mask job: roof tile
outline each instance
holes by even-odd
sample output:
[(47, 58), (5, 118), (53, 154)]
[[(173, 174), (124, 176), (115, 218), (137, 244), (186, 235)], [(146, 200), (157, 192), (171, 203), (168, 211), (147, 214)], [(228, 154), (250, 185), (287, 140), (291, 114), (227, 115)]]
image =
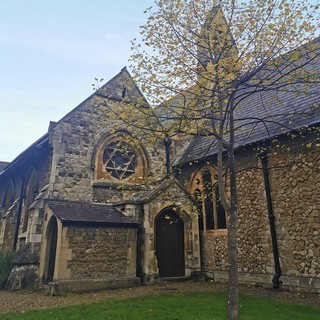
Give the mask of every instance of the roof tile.
[(91, 203), (70, 201), (58, 200), (47, 200), (47, 204), (57, 218), (63, 222), (61, 223), (89, 223), (107, 225), (136, 225), (138, 224), (137, 220), (133, 217), (129, 217), (125, 215), (119, 210), (115, 207), (110, 205), (104, 204)]
[[(295, 81), (291, 85), (285, 75), (281, 80), (284, 85), (271, 88), (258, 92), (254, 92), (257, 89), (243, 86), (238, 92), (237, 97), (247, 95), (247, 97), (239, 102), (235, 110), (235, 147), (245, 146), (255, 142), (262, 141), (292, 131), (320, 123), (320, 46), (313, 53), (317, 53), (316, 58), (303, 68), (316, 70), (313, 81), (309, 83)], [(191, 141), (188, 147), (180, 159), (179, 164), (186, 163), (213, 155), (217, 153), (217, 142), (213, 136), (199, 136), (194, 137)], [(276, 72), (273, 70), (263, 70), (264, 73), (269, 72)], [(318, 38), (316, 43), (320, 42), (320, 38)], [(286, 80), (290, 84), (285, 84)], [(303, 64), (303, 61), (298, 62)]]

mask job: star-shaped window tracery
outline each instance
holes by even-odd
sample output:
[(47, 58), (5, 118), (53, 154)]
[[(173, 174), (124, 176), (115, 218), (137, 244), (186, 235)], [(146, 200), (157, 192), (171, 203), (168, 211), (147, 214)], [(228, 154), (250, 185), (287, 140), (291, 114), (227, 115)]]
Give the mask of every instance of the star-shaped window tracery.
[(122, 141), (116, 141), (118, 142), (113, 142), (106, 146), (103, 155), (103, 161), (106, 171), (112, 176), (117, 179), (122, 180), (127, 178), (133, 175), (135, 171), (135, 164), (136, 158), (135, 153), (130, 146), (126, 143)]

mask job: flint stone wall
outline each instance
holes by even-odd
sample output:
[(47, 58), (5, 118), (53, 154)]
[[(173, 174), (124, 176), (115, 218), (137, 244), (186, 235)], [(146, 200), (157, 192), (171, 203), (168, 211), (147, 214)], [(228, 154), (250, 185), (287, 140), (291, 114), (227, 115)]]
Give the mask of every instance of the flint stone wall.
[(309, 140), (297, 139), (299, 143), (292, 143), (286, 148), (281, 149), (271, 157), (269, 163), (271, 167), (277, 165), (280, 169), (274, 169), (270, 171), (270, 178), (271, 190), (276, 220), (280, 259), (281, 264), (284, 275), (291, 276), (316, 277), (320, 278), (320, 170), (320, 166), (319, 147), (316, 147), (317, 137), (313, 136)]
[[(238, 268), (239, 272), (254, 273), (260, 273), (264, 274), (273, 272), (273, 258), (269, 224), (264, 189), (263, 175), (258, 157), (246, 152), (239, 152), (237, 155), (237, 171), (238, 212), (237, 229), (238, 251)], [(227, 233), (223, 234), (210, 230), (205, 232), (206, 255), (207, 269), (215, 271), (224, 271), (228, 269), (227, 246)], [(229, 191), (227, 186), (227, 195)]]
[[(269, 155), (268, 160), (270, 186), (276, 229), (281, 268), (284, 281), (294, 284), (288, 277), (298, 277), (308, 279), (320, 279), (320, 273), (320, 169), (319, 146), (316, 145), (320, 135), (311, 135), (307, 137), (286, 138), (277, 141)], [(262, 167), (257, 151), (252, 148), (236, 151), (238, 203), (237, 237), (238, 241), (238, 262), (239, 272), (246, 274), (253, 274), (270, 275), (274, 274), (274, 262)], [(208, 270), (223, 272), (227, 270), (227, 234), (223, 235), (210, 230), (204, 232), (206, 261)], [(202, 165), (198, 163), (190, 168), (195, 172)], [(192, 177), (189, 165), (186, 176)]]

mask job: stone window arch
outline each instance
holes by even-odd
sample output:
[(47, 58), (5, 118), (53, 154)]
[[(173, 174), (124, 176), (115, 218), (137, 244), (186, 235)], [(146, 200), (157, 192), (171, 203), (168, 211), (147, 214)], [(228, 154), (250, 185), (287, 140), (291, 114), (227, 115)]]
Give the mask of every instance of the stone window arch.
[(199, 230), (202, 231), (204, 230), (203, 219), (203, 208), (202, 197), (202, 193), (200, 189), (198, 188), (196, 188), (193, 193), (196, 202), (196, 206), (198, 211), (198, 218)]
[(30, 216), (29, 212), (30, 207), (34, 201), (36, 196), (37, 196), (38, 192), (37, 174), (35, 170), (35, 169), (32, 168), (29, 172), (26, 184), (25, 191), (25, 198), (23, 210), (22, 221), (22, 232), (28, 231), (27, 230), (28, 224)]
[(141, 144), (136, 141), (128, 134), (124, 132), (119, 132), (108, 136), (99, 143), (95, 156), (95, 162), (94, 167), (95, 171), (94, 176), (95, 180), (107, 181), (119, 183), (141, 183), (147, 178), (148, 162), (146, 154)]
[(226, 230), (227, 226), (227, 221), (226, 214), (221, 202), (220, 197), (217, 178), (216, 171), (213, 167), (206, 165), (198, 170), (194, 175), (191, 181), (190, 190), (196, 201), (199, 214), (199, 228), (207, 230)]
[(2, 201), (1, 207), (3, 208), (4, 212), (7, 210), (14, 201), (14, 185), (12, 181), (13, 180), (10, 180), (7, 185), (6, 190), (4, 194), (3, 203)]

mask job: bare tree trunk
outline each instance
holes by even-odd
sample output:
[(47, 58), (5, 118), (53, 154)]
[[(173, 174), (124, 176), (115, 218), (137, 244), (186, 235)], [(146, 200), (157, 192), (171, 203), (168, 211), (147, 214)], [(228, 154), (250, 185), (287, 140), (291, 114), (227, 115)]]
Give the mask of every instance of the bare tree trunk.
[(233, 97), (231, 97), (230, 106), (230, 143), (228, 153), (229, 158), (230, 180), (230, 211), (228, 223), (228, 293), (227, 316), (227, 320), (235, 320), (239, 318), (238, 295), (238, 275), (237, 252), (237, 230), (236, 226), (237, 220), (237, 199), (236, 176), (236, 171), (234, 153), (234, 123), (233, 112), (234, 106)]

